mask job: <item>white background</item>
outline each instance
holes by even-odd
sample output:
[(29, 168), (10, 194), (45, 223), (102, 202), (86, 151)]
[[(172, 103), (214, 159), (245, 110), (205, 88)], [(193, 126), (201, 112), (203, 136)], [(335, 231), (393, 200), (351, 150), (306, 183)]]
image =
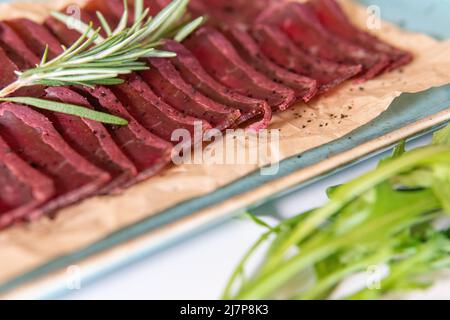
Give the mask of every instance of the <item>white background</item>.
[[(228, 278), (243, 254), (264, 230), (252, 222), (245, 219), (235, 219), (203, 234), (198, 235), (184, 242), (174, 246), (162, 252), (107, 276), (91, 284), (82, 283), (82, 289), (71, 292), (63, 298), (70, 299), (215, 299), (219, 298)], [(313, 185), (301, 191), (286, 197), (272, 204), (272, 208), (261, 209), (259, 213), (263, 212), (268, 215), (277, 212), (284, 217), (289, 217), (322, 204), (326, 201), (325, 191), (327, 187), (345, 182), (373, 168), (381, 157), (380, 156)], [(418, 298), (447, 298), (439, 289), (426, 295), (417, 295)], [(409, 147), (430, 142), (430, 135), (409, 144)]]

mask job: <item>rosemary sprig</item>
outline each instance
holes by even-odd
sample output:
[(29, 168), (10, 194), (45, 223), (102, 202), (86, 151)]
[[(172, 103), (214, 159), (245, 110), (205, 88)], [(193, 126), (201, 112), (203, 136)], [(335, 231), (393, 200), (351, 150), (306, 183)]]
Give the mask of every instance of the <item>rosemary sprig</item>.
[[(80, 85), (84, 86), (103, 85), (113, 85), (122, 83), (120, 76), (149, 68), (146, 62), (140, 59), (152, 57), (165, 58), (175, 57), (174, 53), (156, 49), (163, 39), (168, 37), (173, 30), (178, 30), (174, 37), (178, 41), (182, 40), (198, 27), (203, 22), (202, 18), (180, 25), (180, 21), (185, 16), (189, 0), (175, 0), (154, 17), (149, 16), (149, 9), (144, 10), (142, 0), (135, 0), (135, 23), (130, 27), (125, 26), (128, 20), (128, 1), (124, 0), (124, 13), (117, 27), (113, 31), (100, 12), (96, 13), (108, 37), (104, 38), (100, 35), (101, 28), (93, 30), (93, 23), (86, 24), (78, 20), (76, 24), (71, 23), (74, 18), (57, 12), (51, 13), (55, 18), (66, 24), (76, 25), (78, 30), (82, 35), (75, 43), (54, 59), (48, 61), (48, 47), (45, 51), (40, 64), (33, 68), (23, 72), (17, 72), (18, 79), (0, 91), (0, 98), (6, 97), (21, 88), (35, 85), (58, 86)], [(67, 104), (52, 103), (55, 111), (72, 114), (102, 122), (124, 124), (125, 120), (116, 121), (116, 117), (101, 113), (93, 114), (91, 110), (79, 106), (67, 108)], [(39, 107), (48, 107), (48, 101), (34, 98), (32, 106)], [(21, 97), (22, 101), (32, 102)]]

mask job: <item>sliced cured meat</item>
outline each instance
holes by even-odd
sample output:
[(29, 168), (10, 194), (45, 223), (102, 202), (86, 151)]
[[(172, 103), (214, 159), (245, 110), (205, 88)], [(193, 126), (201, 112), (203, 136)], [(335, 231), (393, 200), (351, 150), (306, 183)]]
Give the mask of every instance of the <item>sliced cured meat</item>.
[[(205, 130), (211, 129), (211, 125), (204, 121), (183, 114), (164, 102), (161, 98), (157, 97), (147, 84), (135, 73), (125, 78), (125, 83), (121, 85), (111, 87), (114, 93), (130, 114), (137, 119), (141, 125), (154, 134), (167, 141), (171, 141), (172, 132), (177, 129), (185, 129), (193, 134), (195, 122), (197, 121), (202, 124), (202, 128)], [(59, 39), (65, 43), (71, 40), (70, 36), (64, 29), (69, 30), (63, 25), (58, 34)]]
[(172, 2), (172, 0), (144, 0), (143, 2), (144, 4), (144, 8), (149, 8), (150, 11), (150, 15), (153, 16), (157, 15), (158, 13)]
[[(0, 46), (0, 90), (17, 80), (17, 76), (15, 72), (19, 71), (18, 66), (8, 57), (6, 53), (2, 48), (1, 43)], [(44, 95), (43, 86), (33, 86), (31, 87), (27, 87), (21, 88), (12, 93), (11, 96), (20, 96), (39, 97)]]
[(53, 180), (56, 191), (54, 197), (44, 204), (38, 213), (48, 213), (63, 207), (73, 204), (94, 194), (106, 183), (110, 180), (109, 174), (99, 169), (87, 161), (70, 147), (58, 133), (47, 118), (41, 114), (27, 107), (11, 103), (3, 103), (0, 107), (0, 134), (9, 146), (24, 160), (33, 167)]
[(233, 110), (208, 98), (184, 80), (176, 69), (168, 59), (154, 58), (148, 59), (151, 69), (141, 72), (143, 78), (157, 94), (161, 97), (168, 103), (184, 114), (208, 121), (214, 127), (220, 130), (223, 130), (234, 126), (237, 120), (240, 116), (239, 110)]
[(190, 6), (196, 15), (200, 15), (207, 14), (210, 18), (210, 23), (217, 26), (228, 25), (251, 25), (262, 11), (272, 4), (280, 1), (276, 0), (259, 0), (255, 1), (243, 0), (190, 0)]
[(10, 58), (18, 67), (21, 70), (27, 69), (35, 66), (39, 62), (39, 58), (29, 50), (27, 46), (24, 42), (12, 28), (4, 22), (0, 21), (0, 45), (6, 53)]
[(14, 82), (17, 78), (17, 77), (14, 72), (18, 70), (18, 69), (16, 65), (12, 62), (6, 54), (4, 50), (0, 47), (0, 89), (1, 89), (5, 87)]
[(26, 219), (26, 216), (53, 196), (55, 192), (52, 180), (37, 171), (15, 154), (0, 136), (0, 229), (4, 228), (20, 220)]
[(263, 100), (254, 99), (237, 93), (231, 92), (230, 89), (221, 84), (209, 75), (194, 55), (183, 45), (178, 42), (171, 40), (167, 40), (164, 45), (164, 49), (175, 53), (178, 55), (170, 60), (175, 66), (183, 78), (189, 83), (204, 94), (214, 100), (227, 106), (240, 110), (241, 114), (237, 124), (245, 123), (261, 116), (262, 120), (250, 125), (250, 128), (258, 130), (267, 127), (271, 119), (272, 113), (270, 106)]
[(381, 40), (375, 36), (359, 28), (352, 24), (338, 3), (334, 0), (312, 0), (310, 3), (323, 25), (334, 34), (353, 43), (357, 44), (374, 51), (388, 56), (390, 60), (390, 64), (387, 70), (390, 71), (396, 69), (409, 63), (413, 60), (413, 55), (410, 53), (395, 47)]
[[(102, 13), (112, 30), (116, 27), (124, 11), (123, 0), (101, 0), (103, 1), (92, 0), (87, 3), (82, 10), (95, 19), (94, 24), (96, 26), (101, 26), (96, 16), (96, 11), (100, 11)], [(128, 24), (131, 25), (134, 20), (134, 10), (129, 10), (128, 19)], [(83, 21), (88, 22), (87, 20), (82, 18)]]
[[(52, 33), (56, 37), (61, 41), (61, 43), (68, 47), (74, 43), (80, 38), (81, 35), (77, 30), (68, 28), (65, 24), (53, 17), (50, 17), (45, 20), (44, 24)], [(69, 7), (64, 10), (64, 13), (69, 15), (76, 14), (81, 14), (81, 20), (87, 22), (91, 21), (98, 24), (97, 18), (93, 16), (85, 10), (81, 10), (76, 12), (71, 12), (71, 7)]]
[(318, 84), (316, 80), (312, 79), (290, 71), (279, 66), (273, 62), (263, 53), (258, 44), (247, 31), (236, 27), (228, 27), (226, 33), (229, 39), (242, 57), (257, 70), (263, 73), (274, 81), (285, 85), (294, 90), (298, 98), (307, 102), (313, 98), (318, 92)]
[(111, 88), (120, 101), (135, 119), (148, 130), (154, 134), (167, 141), (171, 141), (173, 132), (178, 129), (186, 129), (194, 138), (196, 124), (205, 131), (211, 129), (211, 125), (207, 122), (184, 114), (180, 112), (165, 102), (153, 92), (147, 84), (136, 74), (132, 74), (126, 77), (125, 83)]
[[(85, 7), (86, 10), (92, 14), (93, 12), (98, 11), (102, 12), (111, 27), (116, 26), (120, 20), (124, 13), (124, 9), (123, 0), (102, 0), (104, 1), (91, 0)], [(149, 8), (149, 16), (154, 16), (159, 13), (161, 9), (171, 2), (170, 0), (160, 0), (156, 1), (152, 0), (143, 0), (144, 8)], [(128, 26), (132, 25), (135, 20), (134, 9), (134, 1), (128, 1)]]
[(124, 154), (131, 160), (137, 169), (138, 175), (128, 182), (126, 186), (135, 184), (155, 175), (171, 161), (172, 144), (157, 137), (140, 125), (130, 114), (124, 107), (110, 89), (103, 87), (97, 87), (93, 88), (76, 88), (77, 91), (87, 98), (91, 105), (98, 110), (105, 112), (127, 119), (130, 123), (125, 126), (107, 126), (111, 135)]
[[(76, 91), (88, 99), (88, 102), (95, 108), (128, 119), (130, 123), (126, 126), (107, 126), (110, 134), (123, 153), (132, 161), (138, 172), (137, 176), (127, 182), (126, 186), (140, 182), (155, 174), (162, 168), (169, 163), (170, 159), (172, 145), (167, 143), (153, 135), (140, 125), (136, 121), (126, 110), (111, 90), (105, 87), (100, 86), (93, 88), (76, 88)], [(47, 30), (43, 26), (36, 24), (37, 35), (43, 35), (42, 39), (35, 35), (23, 35), (25, 39), (31, 38), (29, 43), (33, 43), (33, 51), (38, 52), (43, 49), (45, 49), (46, 43), (45, 41), (49, 41), (49, 55), (55, 56), (59, 54), (62, 50), (57, 39)]]
[(295, 44), (311, 54), (332, 61), (339, 63), (353, 65), (362, 65), (363, 69), (359, 79), (363, 81), (371, 79), (382, 72), (389, 64), (389, 59), (385, 54), (381, 54), (352, 43), (335, 35), (323, 27), (313, 9), (308, 3), (289, 2), (272, 6), (263, 12), (258, 19), (259, 22), (272, 24), (277, 26), (287, 34)]
[(49, 58), (51, 59), (57, 56), (63, 50), (59, 41), (43, 26), (35, 22), (25, 18), (18, 18), (20, 19), (9, 20), (5, 22), (23, 39), (27, 46), (32, 52), (40, 57), (44, 54), (46, 46), (47, 44), (49, 48)]
[[(233, 110), (217, 103), (204, 96), (199, 92), (197, 92), (187, 83), (183, 80), (177, 71), (170, 62), (165, 59), (149, 59), (149, 61), (156, 69), (141, 73), (142, 76), (156, 93), (164, 97), (165, 101), (172, 105), (185, 115), (206, 120), (215, 127), (221, 130), (231, 127), (235, 124), (240, 115), (239, 111)], [(119, 1), (112, 1), (106, 5), (92, 1), (93, 8), (97, 10), (103, 10), (109, 16), (111, 20), (117, 23), (123, 12), (123, 4)], [(153, 8), (161, 8), (160, 3), (151, 1), (146, 1), (143, 5)], [(170, 94), (161, 94), (166, 90), (172, 90)], [(164, 133), (167, 139), (168, 132)], [(122, 96), (124, 98), (123, 92), (125, 91), (121, 90)], [(161, 122), (156, 124), (161, 127)], [(122, 89), (126, 87), (128, 85), (123, 85)], [(193, 131), (191, 127), (188, 131)], [(211, 126), (207, 123), (207, 127)]]
[[(52, 122), (55, 127), (69, 145), (76, 151), (86, 159), (101, 169), (109, 173), (111, 177), (111, 181), (99, 192), (104, 194), (120, 191), (120, 187), (124, 185), (137, 174), (137, 170), (131, 162), (122, 152), (116, 144), (106, 129), (101, 123), (79, 117), (53, 112), (46, 112), (45, 114)], [(46, 99), (92, 108), (86, 99), (72, 90), (64, 87), (51, 87), (46, 89)]]
[(274, 82), (262, 74), (257, 71), (243, 60), (230, 42), (220, 32), (213, 28), (205, 27), (199, 30), (184, 43), (198, 59), (209, 74), (233, 91), (253, 98), (262, 99), (268, 102), (272, 109), (277, 110), (284, 110), (291, 106), (295, 100), (295, 92), (289, 88)]
[(255, 27), (253, 34), (263, 52), (272, 60), (279, 65), (287, 69), (317, 80), (320, 85), (320, 91), (323, 92), (330, 90), (343, 82), (359, 74), (362, 68), (361, 66), (351, 66), (339, 64), (310, 55), (299, 48), (279, 29), (273, 26), (260, 24)]
[[(197, 17), (207, 15), (208, 11), (206, 6), (205, 5), (202, 0), (191, 0), (189, 3), (189, 12), (194, 16), (192, 17)], [(211, 19), (210, 15), (206, 21), (207, 24), (212, 26), (219, 27), (220, 27), (220, 25), (216, 25), (213, 23), (217, 20), (215, 19)]]

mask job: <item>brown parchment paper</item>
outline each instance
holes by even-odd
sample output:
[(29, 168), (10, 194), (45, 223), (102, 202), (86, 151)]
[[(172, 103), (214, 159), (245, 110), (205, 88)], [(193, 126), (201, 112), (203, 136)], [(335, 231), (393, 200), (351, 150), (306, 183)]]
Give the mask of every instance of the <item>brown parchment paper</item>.
[[(0, 282), (30, 270), (58, 256), (76, 251), (128, 225), (132, 224), (185, 200), (207, 194), (257, 169), (258, 165), (182, 165), (168, 169), (162, 174), (127, 191), (123, 195), (91, 199), (60, 212), (56, 220), (41, 219), (28, 225), (18, 226), (0, 233)], [(280, 151), (278, 156), (281, 160), (329, 142), (343, 136), (374, 119), (389, 107), (394, 99), (404, 92), (418, 92), (450, 83), (450, 41), (440, 42), (425, 35), (407, 32), (387, 23), (382, 23), (381, 29), (372, 31), (385, 40), (414, 53), (416, 58), (412, 64), (399, 71), (384, 75), (361, 85), (348, 83), (332, 93), (309, 104), (298, 104), (289, 111), (275, 116), (270, 127), (281, 130)], [(53, 9), (58, 9), (69, 4), (83, 4), (86, 0), (60, 0), (0, 5), (0, 20), (15, 17), (26, 17), (40, 21)], [(362, 28), (366, 28), (367, 10), (349, 1), (342, 2), (350, 17)]]

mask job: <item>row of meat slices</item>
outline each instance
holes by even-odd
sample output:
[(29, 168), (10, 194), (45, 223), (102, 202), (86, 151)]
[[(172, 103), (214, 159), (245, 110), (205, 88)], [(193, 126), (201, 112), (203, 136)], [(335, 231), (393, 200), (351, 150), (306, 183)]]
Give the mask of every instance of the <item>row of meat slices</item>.
[[(149, 70), (124, 76), (125, 83), (116, 86), (76, 87), (47, 87), (37, 86), (20, 90), (14, 94), (38, 97), (61, 102), (76, 104), (113, 114), (130, 120), (128, 126), (104, 125), (93, 121), (63, 114), (46, 112), (11, 103), (1, 103), (0, 108), (0, 228), (48, 214), (91, 196), (121, 192), (125, 188), (153, 176), (168, 165), (173, 147), (172, 134), (176, 129), (187, 129), (194, 137), (195, 125), (200, 123), (204, 131), (214, 128), (221, 130), (241, 126), (257, 130), (268, 127), (273, 112), (286, 110), (299, 100), (308, 101), (350, 79), (366, 81), (384, 72), (398, 68), (413, 60), (410, 54), (383, 42), (368, 33), (353, 26), (335, 0), (312, 0), (307, 3), (287, 2), (279, 0), (191, 0), (190, 10), (193, 16), (205, 14), (208, 18), (207, 24), (181, 44), (171, 40), (164, 41), (163, 49), (177, 53), (177, 57), (169, 59), (148, 59)], [(48, 44), (50, 59), (63, 52), (61, 45), (70, 46), (80, 35), (51, 17), (42, 25), (26, 19), (18, 19), (0, 22), (0, 89), (15, 80), (17, 71), (34, 67)], [(122, 0), (94, 0), (81, 10), (81, 20), (100, 26), (95, 10), (101, 10), (111, 25), (117, 24), (124, 10)], [(144, 0), (152, 15), (157, 14), (171, 0)], [(134, 23), (133, 10), (130, 9), (129, 24)]]

